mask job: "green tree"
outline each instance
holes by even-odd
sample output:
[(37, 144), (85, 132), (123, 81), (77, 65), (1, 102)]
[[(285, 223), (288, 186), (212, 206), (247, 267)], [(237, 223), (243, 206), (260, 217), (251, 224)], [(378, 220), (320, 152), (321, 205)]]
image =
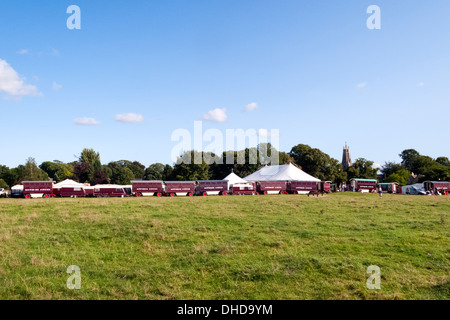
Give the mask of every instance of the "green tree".
[(347, 172), (348, 176), (348, 179), (356, 178), (367, 179), (376, 179), (377, 177), (377, 169), (374, 169), (373, 166), (374, 162), (373, 161), (369, 161), (363, 158), (358, 158), (349, 169)]
[(37, 166), (35, 159), (31, 157), (29, 157), (26, 162), (25, 166), (18, 166), (20, 167), (18, 171), (19, 173), (19, 180), (22, 181), (48, 181), (49, 179), (48, 174)]
[(145, 171), (145, 180), (163, 180), (164, 175), (164, 171), (166, 167), (164, 164), (158, 163), (157, 163), (150, 165)]
[(133, 173), (130, 168), (124, 167), (122, 163), (118, 162), (112, 162), (108, 164), (108, 166), (112, 172), (111, 175), (111, 183), (121, 185), (129, 185), (131, 181), (135, 179), (135, 177)]
[(408, 180), (411, 175), (411, 172), (403, 168), (403, 169), (398, 170), (393, 173), (392, 173), (384, 179), (384, 182), (397, 182), (400, 186), (404, 186), (407, 184)]
[[(173, 169), (173, 175), (176, 181), (188, 181), (205, 180), (209, 180), (211, 175), (209, 169), (209, 165), (206, 163), (202, 152), (192, 151), (187, 151), (179, 158)], [(196, 165), (194, 159), (201, 159), (201, 163)]]
[(305, 172), (323, 181), (341, 182), (346, 180), (346, 174), (343, 170), (341, 163), (327, 154), (318, 149), (312, 148), (308, 145), (300, 144), (292, 148), (289, 154), (295, 161), (296, 164)]
[(4, 181), (6, 180), (0, 179), (0, 188), (2, 188), (6, 190), (9, 190), (9, 185)]
[(402, 163), (404, 167), (408, 170), (417, 174), (418, 172), (418, 160), (420, 156), (419, 152), (413, 149), (408, 149), (403, 151), (399, 154), (399, 155), (402, 160)]
[(71, 179), (74, 176), (73, 171), (73, 165), (71, 164), (66, 164), (60, 161), (56, 160), (52, 162), (48, 161), (42, 163), (39, 167), (48, 174), (48, 176), (54, 180), (54, 181), (59, 182), (67, 179)]
[(74, 176), (79, 182), (84, 183), (88, 182), (92, 184), (94, 181), (94, 176), (96, 171), (101, 171), (102, 167), (100, 159), (100, 154), (96, 152), (92, 149), (85, 148), (81, 153), (78, 160), (74, 166)]

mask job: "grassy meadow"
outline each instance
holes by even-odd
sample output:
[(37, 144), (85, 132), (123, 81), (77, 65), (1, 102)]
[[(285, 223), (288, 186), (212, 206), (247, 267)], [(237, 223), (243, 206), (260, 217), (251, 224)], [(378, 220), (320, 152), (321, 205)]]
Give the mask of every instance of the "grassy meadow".
[[(450, 299), (450, 197), (385, 195), (379, 200), (378, 195), (345, 193), (313, 198), (302, 196), (243, 196), (176, 198), (74, 199), (0, 199), (0, 299)], [(381, 290), (367, 290), (366, 285), (366, 268), (374, 264), (381, 268)], [(65, 286), (69, 275), (65, 272), (70, 264), (81, 267), (81, 290), (70, 290)]]

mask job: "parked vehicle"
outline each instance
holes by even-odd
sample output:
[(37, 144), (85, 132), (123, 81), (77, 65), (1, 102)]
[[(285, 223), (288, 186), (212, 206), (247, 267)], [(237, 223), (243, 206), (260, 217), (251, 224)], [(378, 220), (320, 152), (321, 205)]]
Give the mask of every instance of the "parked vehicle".
[(252, 182), (247, 182), (249, 183), (242, 183), (234, 184), (232, 190), (232, 194), (235, 195), (257, 195), (256, 184)]
[(273, 194), (287, 194), (287, 185), (286, 181), (262, 181), (256, 183), (256, 186), (258, 194), (262, 195)]
[(212, 180), (210, 181), (198, 181), (198, 184), (196, 188), (195, 195), (201, 196), (218, 195), (227, 195), (228, 193), (228, 181), (220, 180)]
[(47, 198), (53, 197), (54, 196), (53, 191), (53, 186), (54, 182), (52, 181), (24, 181), (22, 182), (23, 186), (23, 195), (26, 199), (42, 197)]
[(0, 188), (0, 198), (7, 198), (9, 194), (10, 193), (6, 190), (2, 188)]
[(131, 189), (127, 192), (126, 188), (123, 187), (125, 186), (115, 185), (98, 185), (93, 187), (93, 196), (96, 197), (122, 197), (130, 196), (131, 194)]
[(427, 181), (425, 182), (424, 183), (424, 187), (426, 191), (432, 191), (436, 190), (436, 189), (440, 191), (442, 190), (445, 192), (450, 192), (450, 182), (442, 181)]
[(164, 195), (167, 196), (171, 197), (180, 196), (193, 196), (195, 192), (195, 186), (196, 186), (194, 181), (184, 181), (182, 182), (179, 181), (175, 182), (166, 182), (165, 185)]
[(350, 182), (350, 191), (366, 193), (369, 192), (376, 192), (377, 185), (378, 181), (374, 179), (351, 179)]
[(141, 180), (139, 181), (131, 181), (132, 185), (132, 194), (138, 197), (143, 196), (155, 196), (160, 197), (163, 195), (164, 191), (164, 182), (162, 181), (147, 181)]
[(377, 184), (382, 188), (383, 193), (390, 193), (392, 194), (401, 193), (399, 186), (399, 184), (395, 182), (391, 183), (381, 183)]
[(318, 185), (318, 191), (322, 193), (331, 193), (331, 183), (329, 182), (319, 182)]
[(312, 192), (318, 192), (318, 182), (310, 181), (291, 181), (287, 183), (287, 192), (291, 194), (309, 194)]

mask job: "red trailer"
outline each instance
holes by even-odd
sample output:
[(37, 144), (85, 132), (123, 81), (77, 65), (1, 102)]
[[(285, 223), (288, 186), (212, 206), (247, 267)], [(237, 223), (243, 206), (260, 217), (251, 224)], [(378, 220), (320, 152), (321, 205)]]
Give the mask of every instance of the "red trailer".
[(202, 196), (215, 195), (227, 195), (228, 191), (228, 181), (221, 180), (211, 181), (213, 180), (209, 181), (198, 181), (198, 186), (197, 186), (195, 194), (198, 195)]
[(257, 182), (257, 192), (262, 195), (273, 194), (287, 194), (287, 183), (284, 181), (260, 181), (262, 182)]
[(327, 194), (331, 192), (331, 183), (329, 182), (320, 182), (318, 186), (319, 188), (318, 192), (319, 191), (323, 193), (327, 193)]
[(124, 187), (119, 185), (95, 185), (93, 189), (93, 196), (96, 197), (124, 197), (129, 195), (126, 191)]
[(399, 186), (399, 184), (394, 182), (395, 183), (379, 183), (378, 186), (381, 186), (383, 194), (384, 193), (393, 193), (391, 194), (401, 193)]
[(354, 192), (360, 192), (364, 193), (371, 192), (376, 192), (378, 181), (374, 179), (351, 179), (350, 182), (350, 190)]
[(132, 194), (138, 197), (143, 196), (154, 196), (161, 197), (164, 192), (164, 182), (162, 181), (131, 181), (132, 185)]
[(53, 186), (54, 182), (52, 181), (23, 181), (23, 196), (28, 199), (33, 198), (42, 197), (49, 198), (53, 196)]
[(435, 191), (436, 189), (440, 192), (443, 192), (444, 194), (450, 192), (450, 182), (442, 181), (428, 181), (424, 182), (424, 187), (426, 191)]
[(247, 182), (249, 183), (242, 183), (234, 184), (232, 190), (232, 194), (235, 195), (257, 195), (256, 184), (252, 182)]
[(86, 197), (86, 192), (84, 188), (80, 187), (61, 187), (57, 193), (56, 194), (57, 196), (64, 197), (70, 197), (74, 198), (81, 197)]
[(181, 182), (179, 181), (177, 182), (165, 182), (165, 186), (164, 195), (167, 196), (171, 197), (178, 196), (193, 196), (195, 192), (195, 182), (193, 181), (185, 181)]
[(310, 181), (291, 181), (287, 183), (287, 189), (288, 193), (293, 194), (309, 194), (312, 192), (318, 192), (318, 182)]

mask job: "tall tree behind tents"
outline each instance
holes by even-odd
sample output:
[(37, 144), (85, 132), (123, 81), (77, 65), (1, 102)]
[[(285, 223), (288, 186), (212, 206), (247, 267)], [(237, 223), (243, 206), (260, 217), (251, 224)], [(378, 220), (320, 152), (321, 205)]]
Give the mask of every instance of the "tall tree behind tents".
[(377, 177), (377, 169), (374, 169), (373, 166), (374, 162), (372, 161), (367, 160), (363, 158), (358, 158), (348, 170), (347, 172), (348, 176), (348, 179), (356, 178), (367, 179), (376, 179)]
[(130, 181), (135, 179), (135, 177), (132, 171), (128, 167), (124, 166), (122, 162), (118, 161), (116, 162), (110, 162), (108, 165), (111, 171), (111, 183), (121, 185), (126, 185), (130, 184)]
[(121, 161), (117, 161), (116, 163), (123, 167), (125, 167), (129, 169), (133, 172), (134, 178), (135, 179), (143, 179), (145, 175), (145, 166), (139, 162), (137, 161), (131, 162), (133, 161), (125, 160), (119, 160)]
[(43, 162), (39, 167), (48, 174), (48, 176), (52, 179), (57, 182), (60, 182), (67, 179), (71, 179), (73, 176), (73, 165), (71, 164), (66, 164), (60, 161), (56, 160), (52, 162), (48, 161)]
[(343, 169), (341, 163), (320, 150), (321, 149), (312, 148), (308, 145), (300, 144), (292, 148), (289, 154), (295, 161), (296, 164), (305, 172), (323, 181), (341, 182), (346, 180), (346, 174)]
[(1, 165), (0, 166), (0, 179), (3, 179), (10, 187), (14, 186), (17, 182), (18, 181), (18, 177), (14, 172), (13, 170), (8, 168), (7, 166)]
[(6, 180), (0, 179), (0, 188), (7, 190), (9, 190), (10, 187), (9, 186), (5, 181)]
[[(205, 180), (209, 180), (211, 175), (209, 171), (209, 165), (206, 163), (202, 152), (192, 151), (188, 151), (183, 153), (183, 155), (178, 158), (177, 162), (174, 166), (173, 171), (173, 177), (178, 181), (188, 181)], [(200, 163), (194, 163), (198, 161)]]
[(81, 153), (79, 158), (74, 167), (74, 173), (77, 180), (82, 183), (94, 183), (94, 176), (96, 171), (101, 171), (102, 167), (100, 159), (100, 154), (96, 152), (92, 149), (85, 148)]
[(145, 171), (145, 180), (164, 180), (163, 177), (164, 175), (165, 165), (161, 163), (154, 163), (156, 164), (151, 164)]
[(49, 177), (47, 173), (42, 170), (38, 167), (34, 158), (30, 157), (29, 157), (26, 162), (25, 166), (20, 167), (19, 181), (48, 181)]

